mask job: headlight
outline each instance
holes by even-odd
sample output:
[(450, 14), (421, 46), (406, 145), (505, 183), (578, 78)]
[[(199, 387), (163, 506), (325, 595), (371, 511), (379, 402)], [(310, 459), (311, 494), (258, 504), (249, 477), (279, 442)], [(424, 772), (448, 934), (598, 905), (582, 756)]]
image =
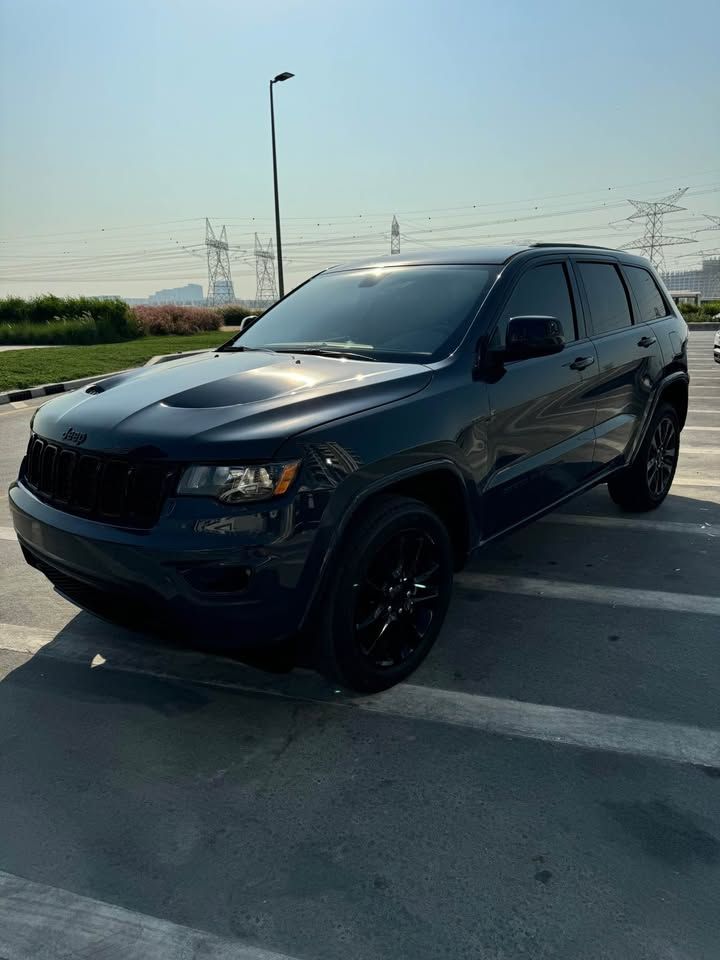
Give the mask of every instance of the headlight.
[(177, 494), (183, 496), (197, 496), (212, 497), (226, 503), (240, 503), (268, 499), (283, 494), (289, 489), (299, 470), (299, 461), (292, 462), (246, 466), (226, 466), (194, 465), (185, 469), (178, 485)]

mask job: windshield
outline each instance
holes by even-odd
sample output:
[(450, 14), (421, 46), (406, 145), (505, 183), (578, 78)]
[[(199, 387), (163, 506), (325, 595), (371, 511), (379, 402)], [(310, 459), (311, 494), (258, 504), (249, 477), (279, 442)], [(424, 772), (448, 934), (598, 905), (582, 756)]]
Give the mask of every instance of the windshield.
[(295, 351), (306, 350), (414, 362), (440, 359), (450, 353), (461, 340), (497, 273), (497, 267), (484, 265), (427, 265), (324, 273), (302, 286), (274, 307), (234, 341), (231, 346)]

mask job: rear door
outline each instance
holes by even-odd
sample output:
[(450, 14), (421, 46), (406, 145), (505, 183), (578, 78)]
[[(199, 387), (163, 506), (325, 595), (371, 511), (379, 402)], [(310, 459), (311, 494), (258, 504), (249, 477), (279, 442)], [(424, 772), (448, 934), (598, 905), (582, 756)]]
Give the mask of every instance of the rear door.
[(554, 316), (561, 323), (566, 346), (559, 354), (505, 362), (502, 376), (488, 386), (491, 415), (488, 438), (491, 473), (483, 492), (487, 506), (486, 536), (491, 535), (527, 518), (579, 486), (593, 470), (595, 404), (587, 395), (587, 378), (596, 363), (595, 349), (585, 334), (581, 316), (576, 307), (576, 292), (566, 259), (558, 258), (530, 264), (517, 280), (500, 312), (490, 340), (490, 346), (498, 350), (505, 342), (507, 326), (511, 317), (533, 315)]
[(598, 469), (623, 460), (630, 451), (651, 396), (663, 370), (663, 358), (658, 339), (652, 328), (636, 322), (638, 308), (630, 291), (629, 283), (617, 261), (611, 258), (578, 259), (574, 257), (574, 268), (583, 299), (588, 326), (598, 357), (592, 388), (596, 409), (596, 424), (595, 464)]

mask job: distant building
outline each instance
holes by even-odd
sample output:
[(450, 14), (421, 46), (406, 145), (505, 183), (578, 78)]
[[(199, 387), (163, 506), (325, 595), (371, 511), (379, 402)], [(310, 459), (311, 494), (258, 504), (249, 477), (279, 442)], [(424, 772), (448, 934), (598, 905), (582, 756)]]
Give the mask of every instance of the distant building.
[(170, 288), (158, 291), (148, 297), (147, 303), (152, 304), (169, 304), (200, 305), (204, 300), (202, 285), (191, 283), (184, 286), (176, 288)]
[(676, 290), (670, 289), (669, 292), (671, 297), (678, 306), (685, 304), (693, 304), (696, 306), (700, 306), (701, 298), (699, 291), (681, 290)]
[(701, 301), (714, 300), (720, 300), (720, 257), (703, 259), (701, 269), (663, 272), (662, 279), (670, 291), (698, 293)]

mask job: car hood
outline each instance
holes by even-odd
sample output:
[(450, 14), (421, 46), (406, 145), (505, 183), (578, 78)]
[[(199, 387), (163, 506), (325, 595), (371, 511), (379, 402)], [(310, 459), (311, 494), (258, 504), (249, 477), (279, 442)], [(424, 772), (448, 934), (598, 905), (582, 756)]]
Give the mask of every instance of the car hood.
[(55, 399), (37, 410), (33, 430), (46, 439), (77, 445), (80, 449), (183, 460), (262, 459), (270, 457), (285, 439), (326, 422), (406, 397), (426, 387), (433, 375), (424, 365), (253, 351), (249, 352), (208, 352), (101, 379), (97, 383)]

